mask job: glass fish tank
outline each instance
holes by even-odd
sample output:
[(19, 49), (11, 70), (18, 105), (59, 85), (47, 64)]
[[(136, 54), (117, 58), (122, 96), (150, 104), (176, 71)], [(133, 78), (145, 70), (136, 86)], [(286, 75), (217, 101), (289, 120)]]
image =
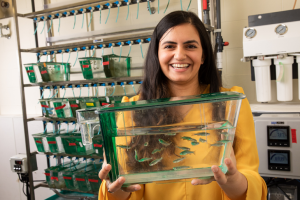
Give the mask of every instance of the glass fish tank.
[(54, 81), (52, 82), (59, 81), (69, 81), (70, 79), (70, 63), (54, 62), (44, 62), (42, 63), (38, 63), (39, 70), (42, 77), (42, 80), (45, 82)]
[(131, 57), (121, 56), (121, 57), (117, 55), (113, 54), (109, 54), (111, 55), (104, 55), (103, 58), (103, 67), (106, 78), (115, 77), (130, 77), (131, 59)]
[(90, 57), (85, 57), (83, 58), (79, 58), (79, 60), (80, 64), (84, 79), (92, 79), (105, 78), (105, 76), (102, 63), (102, 58)]
[(38, 65), (35, 63), (30, 63), (28, 64), (24, 64), (25, 69), (29, 79), (30, 83), (39, 83), (43, 82), (39, 69)]
[(106, 159), (108, 164), (111, 164), (112, 169), (109, 173), (109, 177), (111, 182), (122, 176), (126, 179), (123, 186), (127, 186), (132, 184), (145, 183), (167, 180), (182, 179), (207, 177), (214, 176), (210, 166), (215, 165), (219, 166), (224, 173), (228, 171), (223, 159), (230, 157), (230, 153), (234, 138), (241, 103), (245, 96), (244, 94), (233, 92), (222, 92), (201, 95), (150, 100), (146, 100), (108, 105), (101, 107), (95, 112), (99, 114), (101, 131), (103, 136)]

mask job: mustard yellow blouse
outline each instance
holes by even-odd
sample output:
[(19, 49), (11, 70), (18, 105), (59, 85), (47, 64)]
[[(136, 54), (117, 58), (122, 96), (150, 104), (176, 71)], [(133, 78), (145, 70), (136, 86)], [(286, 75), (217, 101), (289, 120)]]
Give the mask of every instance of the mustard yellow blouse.
[[(265, 183), (258, 173), (259, 161), (256, 142), (254, 124), (253, 118), (248, 100), (244, 99), (242, 102), (239, 116), (235, 134), (235, 140), (237, 140), (234, 148), (237, 164), (237, 168), (246, 178), (248, 182), (248, 187), (246, 196), (246, 200), (262, 200), (266, 199), (267, 193), (267, 188)], [(131, 193), (129, 200), (168, 200), (166, 199), (175, 200), (193, 200), (197, 199), (210, 200), (230, 200), (215, 181), (206, 185), (193, 186), (191, 183), (191, 179), (185, 179), (185, 181), (168, 183), (162, 182), (165, 184), (151, 183), (141, 185), (141, 190)], [(99, 192), (99, 200), (117, 200), (107, 190), (105, 180), (102, 181)], [(230, 89), (222, 88), (221, 91), (235, 91), (240, 93), (244, 93), (243, 88), (234, 86)], [(138, 99), (138, 95), (129, 99), (126, 97), (123, 98), (122, 102), (137, 101)], [(194, 119), (198, 117), (193, 114), (188, 114), (185, 119), (187, 118)], [(209, 93), (209, 85), (204, 92), (205, 93)]]

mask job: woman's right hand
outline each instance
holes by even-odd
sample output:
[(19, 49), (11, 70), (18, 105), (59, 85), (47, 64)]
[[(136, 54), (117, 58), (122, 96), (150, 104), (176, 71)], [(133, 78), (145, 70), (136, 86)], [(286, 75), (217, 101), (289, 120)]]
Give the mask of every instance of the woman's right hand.
[(107, 163), (105, 155), (105, 153), (103, 153), (104, 161), (102, 167), (102, 168), (99, 173), (99, 177), (102, 181), (104, 179), (106, 183), (106, 187), (110, 193), (120, 200), (125, 199), (123, 200), (128, 199), (129, 195), (130, 197), (131, 192), (133, 192), (141, 189), (141, 186), (137, 184), (126, 187), (122, 187), (125, 181), (125, 179), (124, 177), (120, 177), (115, 181), (112, 184), (110, 181), (108, 177), (108, 174), (111, 169), (111, 165)]

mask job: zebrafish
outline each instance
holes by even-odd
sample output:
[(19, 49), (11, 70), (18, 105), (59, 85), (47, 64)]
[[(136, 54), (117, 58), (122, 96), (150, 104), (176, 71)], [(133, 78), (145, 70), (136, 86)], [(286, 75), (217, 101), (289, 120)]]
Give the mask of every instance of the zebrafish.
[(135, 160), (138, 161), (139, 160), (138, 157), (137, 150), (135, 148)]
[(179, 154), (182, 155), (195, 154), (195, 152), (193, 151), (185, 150), (187, 151), (183, 151)]
[(193, 135), (202, 136), (209, 136), (210, 134), (206, 132), (200, 132)]
[(172, 169), (176, 170), (180, 170), (192, 168), (188, 166), (178, 166), (180, 167), (175, 167)]
[(175, 163), (177, 163), (182, 161), (182, 160), (186, 158), (184, 157), (180, 157), (182, 158), (176, 159), (172, 162)]
[(191, 145), (195, 146), (200, 144), (198, 143), (200, 142), (191, 142)]
[(170, 136), (174, 136), (178, 133), (167, 133), (164, 135)]
[(160, 158), (155, 160), (150, 163), (149, 166), (152, 166), (156, 164), (162, 160), (163, 158), (162, 157)]
[(204, 139), (201, 138), (200, 137), (199, 142), (203, 143), (208, 142)]
[(151, 158), (143, 158), (137, 161), (139, 162), (143, 162), (148, 161), (153, 159)]
[(118, 145), (116, 146), (122, 148), (126, 149), (130, 149), (131, 147), (124, 145)]
[(222, 140), (218, 142), (222, 143), (227, 143), (232, 141), (230, 140)]
[(193, 142), (197, 142), (197, 140), (193, 138), (185, 136), (184, 136), (180, 138), (184, 139), (182, 140), (192, 141)]
[(184, 147), (174, 146), (182, 150), (187, 151), (185, 150), (190, 150), (190, 148), (186, 147)]
[(160, 148), (162, 149), (155, 149), (152, 151), (152, 155), (153, 154), (157, 153), (163, 150), (165, 148)]
[(218, 143), (220, 142), (212, 144), (210, 145), (213, 146), (219, 147), (225, 145), (222, 143)]
[(148, 142), (146, 142), (145, 141), (144, 146), (148, 146)]
[(171, 144), (171, 142), (166, 142), (165, 140), (161, 139), (159, 139), (159, 142), (164, 145), (167, 146)]

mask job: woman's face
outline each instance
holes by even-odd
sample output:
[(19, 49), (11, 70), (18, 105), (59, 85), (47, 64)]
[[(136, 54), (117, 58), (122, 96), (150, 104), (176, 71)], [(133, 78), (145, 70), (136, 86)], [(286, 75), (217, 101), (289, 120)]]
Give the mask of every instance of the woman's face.
[(198, 32), (194, 26), (190, 24), (183, 24), (171, 28), (163, 35), (159, 43), (158, 56), (161, 68), (163, 72), (170, 82), (178, 84), (183, 84), (191, 82), (198, 82), (198, 72), (201, 65), (204, 61), (202, 57), (202, 48)]

